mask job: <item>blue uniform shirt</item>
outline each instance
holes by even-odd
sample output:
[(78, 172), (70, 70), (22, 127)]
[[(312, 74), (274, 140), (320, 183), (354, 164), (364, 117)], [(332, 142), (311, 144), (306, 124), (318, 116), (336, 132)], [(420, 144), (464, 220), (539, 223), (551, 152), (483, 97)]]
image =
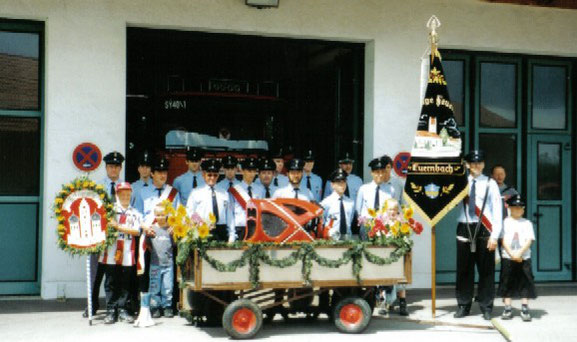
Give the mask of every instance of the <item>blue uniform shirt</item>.
[(313, 173), (308, 174), (305, 172), (301, 181), (300, 188), (307, 188), (307, 180), (310, 176), (310, 183), (311, 187), (310, 189), (313, 195), (316, 202), (320, 202), (322, 197), (322, 178), (317, 175)]
[(147, 182), (145, 182), (141, 179), (140, 179), (136, 181), (131, 184), (132, 189), (131, 204), (134, 207), (136, 200), (136, 199), (139, 195), (139, 192), (143, 189), (141, 188), (152, 186), (152, 180), (150, 177)]
[(123, 182), (123, 180), (119, 178), (118, 180), (114, 181), (113, 181), (108, 177), (107, 177), (97, 183), (102, 185), (108, 196), (111, 201), (115, 201), (115, 198), (112, 198), (111, 191), (111, 187), (114, 182), (114, 187), (118, 184)]
[[(293, 186), (289, 184), (289, 185), (277, 189), (274, 193), (272, 198), (295, 198), (295, 190)], [(299, 188), (298, 193), (298, 199), (309, 201), (313, 202), (314, 198), (310, 190), (306, 188)]]
[(177, 177), (173, 182), (173, 186), (179, 191), (180, 197), (180, 201), (185, 205), (190, 194), (193, 189), (194, 177), (196, 177), (197, 187), (198, 188), (204, 185), (205, 183), (204, 179), (200, 170), (194, 173), (190, 171), (188, 171)]
[[(164, 193), (169, 191), (165, 189), (171, 186), (166, 184), (162, 186), (159, 196), (158, 189), (153, 185), (147, 187), (143, 187), (135, 201), (135, 208), (143, 215), (145, 223), (149, 225), (154, 214), (154, 208), (157, 204), (161, 202)], [(177, 208), (180, 203), (180, 198), (178, 192), (173, 201), (173, 207)]]

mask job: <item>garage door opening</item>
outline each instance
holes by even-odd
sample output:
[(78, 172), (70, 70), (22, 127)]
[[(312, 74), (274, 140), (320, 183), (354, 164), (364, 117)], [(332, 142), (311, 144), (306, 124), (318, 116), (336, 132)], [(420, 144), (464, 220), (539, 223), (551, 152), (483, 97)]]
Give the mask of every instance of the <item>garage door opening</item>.
[[(364, 44), (343, 42), (279, 38), (256, 36), (133, 28), (127, 28), (127, 153), (126, 178), (131, 181), (138, 178), (136, 161), (138, 154), (145, 150), (158, 154), (182, 155), (184, 146), (199, 144), (208, 152), (217, 155), (228, 152), (265, 154), (267, 150), (275, 150), (282, 147), (289, 157), (311, 148), (317, 156), (315, 171), (324, 178), (336, 167), (338, 156), (349, 151), (356, 157), (357, 165), (362, 165), (364, 68)], [(218, 137), (227, 131), (231, 134), (227, 140)], [(183, 162), (178, 167), (186, 168)]]

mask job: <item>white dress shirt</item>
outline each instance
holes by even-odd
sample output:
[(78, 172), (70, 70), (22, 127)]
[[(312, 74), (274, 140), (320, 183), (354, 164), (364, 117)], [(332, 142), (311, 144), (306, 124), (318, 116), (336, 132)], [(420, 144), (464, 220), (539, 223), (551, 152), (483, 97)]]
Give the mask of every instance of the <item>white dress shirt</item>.
[[(497, 183), (492, 179), (484, 175), (480, 175), (475, 180), (475, 203), (480, 211), (483, 206), (483, 203), (487, 187), (489, 187), (486, 204), (484, 210), (484, 216), (491, 222), (492, 226), (491, 239), (497, 240), (501, 234), (503, 218), (502, 213), (502, 204), (500, 192)], [(479, 221), (477, 215), (471, 216), (469, 213), (469, 204), (465, 205), (463, 200), (458, 206), (457, 210), (459, 215), (458, 222), (463, 223), (475, 223)], [(468, 177), (469, 187), (469, 196), (472, 191), (473, 178), (470, 174)]]
[[(212, 192), (211, 187), (206, 184), (192, 191), (187, 202), (187, 212), (190, 216), (195, 213), (204, 221), (208, 223), (210, 215), (213, 211), (212, 202)], [(218, 218), (217, 225), (226, 225), (229, 235), (229, 240), (235, 241), (236, 237), (232, 210), (232, 206), (229, 194), (219, 187), (215, 186), (214, 188), (216, 196), (218, 209)]]
[[(355, 203), (357, 198), (359, 189), (363, 184), (363, 182), (361, 178), (354, 174), (349, 174), (346, 180), (349, 197)], [(329, 180), (325, 183), (324, 198), (328, 197), (333, 191)]]
[[(330, 237), (336, 240), (341, 236), (340, 229), (340, 220), (341, 216), (340, 211), (340, 204), (341, 202), (340, 197), (335, 191), (333, 193), (321, 201), (320, 205), (324, 208), (324, 224), (328, 225), (332, 219), (333, 222), (329, 232)], [(349, 237), (352, 235), (351, 228), (354, 212), (354, 203), (351, 199), (344, 195), (343, 196), (343, 200), (346, 222), (347, 234)]]
[[(290, 184), (276, 190), (273, 195), (272, 199), (279, 198), (295, 198), (295, 188)], [(298, 193), (298, 199), (309, 201), (313, 202), (314, 198), (312, 193), (306, 188), (299, 188)]]
[(383, 207), (384, 203), (387, 199), (393, 198), (400, 201), (401, 193), (399, 189), (395, 185), (391, 178), (388, 182), (384, 182), (379, 185), (379, 208), (374, 208), (374, 205), (377, 188), (377, 184), (373, 181), (369, 183), (362, 185), (359, 190), (355, 206), (356, 211), (359, 217), (368, 217), (368, 209), (371, 208), (378, 210)]

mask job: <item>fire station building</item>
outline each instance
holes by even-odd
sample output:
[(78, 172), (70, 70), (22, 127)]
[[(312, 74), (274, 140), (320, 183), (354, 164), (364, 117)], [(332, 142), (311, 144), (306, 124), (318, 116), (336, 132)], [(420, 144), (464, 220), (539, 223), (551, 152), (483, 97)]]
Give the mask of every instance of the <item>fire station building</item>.
[[(336, 168), (338, 157), (347, 151), (355, 157), (355, 173), (370, 182), (368, 160), (386, 154), (392, 157), (411, 150), (421, 106), (422, 62), (429, 47), (427, 21), (434, 13), (440, 20), (439, 41), (448, 85), (465, 150), (479, 148), (487, 152), (486, 172), (499, 163), (507, 170), (506, 182), (522, 193), (527, 202), (526, 216), (534, 222), (536, 237), (533, 247), (534, 273), (538, 282), (576, 282), (576, 151), (575, 146), (577, 83), (577, 9), (567, 1), (483, 0), (376, 1), (372, 0), (280, 0), (272, 7), (265, 6), (269, 1), (234, 0), (94, 1), (3, 0), (0, 15), (0, 295), (38, 295), (48, 299), (62, 292), (68, 297), (86, 296), (85, 257), (70, 257), (57, 247), (56, 222), (52, 213), (53, 201), (62, 184), (84, 174), (75, 167), (71, 153), (77, 145), (88, 142), (97, 146), (103, 154), (116, 150), (126, 155), (122, 178), (132, 182), (138, 178), (136, 156), (143, 150), (177, 155), (190, 141), (210, 141), (225, 127), (235, 144), (241, 146), (282, 147), (293, 154), (311, 147), (317, 156), (315, 172), (324, 178)], [(455, 212), (436, 227), (436, 270), (438, 284), (452, 284), (455, 280)], [(430, 228), (414, 239), (412, 288), (431, 287), (431, 241)], [(96, 182), (105, 177), (104, 165), (89, 174)], [(393, 175), (402, 181), (402, 173)]]

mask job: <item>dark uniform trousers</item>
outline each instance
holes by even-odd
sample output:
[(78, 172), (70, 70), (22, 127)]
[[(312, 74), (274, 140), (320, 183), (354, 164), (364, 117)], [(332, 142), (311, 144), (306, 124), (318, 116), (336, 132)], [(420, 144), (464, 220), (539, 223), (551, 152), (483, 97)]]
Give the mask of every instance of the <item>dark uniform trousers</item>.
[(102, 268), (104, 266), (106, 277), (104, 284), (106, 296), (107, 311), (111, 311), (119, 309), (126, 309), (130, 312), (132, 308), (128, 308), (129, 295), (133, 273), (134, 273), (135, 266), (109, 265), (100, 264)]
[[(487, 250), (487, 245), (490, 235), (487, 229), (481, 225), (476, 239), (476, 252), (471, 252), (471, 242), (465, 242), (457, 239), (457, 267), (456, 294), (458, 305), (470, 308), (473, 298), (474, 292), (475, 264), (479, 274), (477, 297), (482, 312), (491, 312), (495, 295), (495, 286), (494, 282), (495, 266), (495, 252)], [(470, 239), (466, 223), (459, 223), (457, 227), (457, 236)], [(470, 223), (469, 227), (472, 235), (474, 235), (477, 223)]]
[(228, 241), (228, 229), (226, 225), (222, 224), (217, 224), (215, 228), (211, 231), (212, 237), (214, 240), (221, 241)]

